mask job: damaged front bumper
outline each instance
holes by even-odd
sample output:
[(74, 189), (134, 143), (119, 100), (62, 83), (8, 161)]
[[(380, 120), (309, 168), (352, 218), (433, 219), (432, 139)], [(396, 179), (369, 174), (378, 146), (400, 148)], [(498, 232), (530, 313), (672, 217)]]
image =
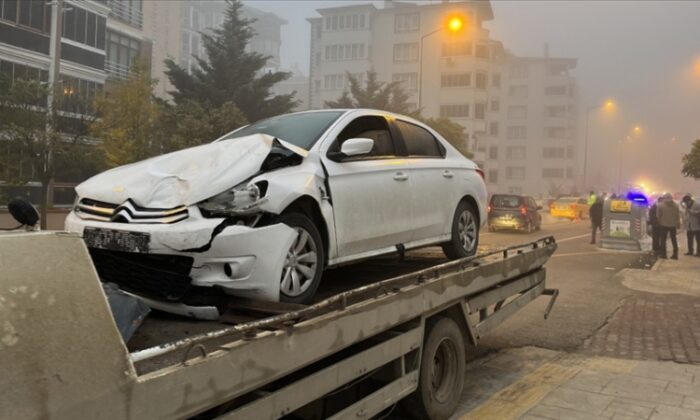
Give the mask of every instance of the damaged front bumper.
[[(97, 270), (102, 278), (104, 273), (109, 273), (109, 281), (113, 281), (130, 292), (171, 305), (181, 306), (183, 294), (187, 291), (198, 287), (215, 288), (222, 290), (227, 294), (264, 301), (278, 301), (280, 297), (280, 281), (285, 258), (297, 235), (295, 230), (282, 223), (259, 227), (232, 224), (223, 218), (204, 218), (196, 206), (190, 206), (188, 219), (172, 224), (134, 224), (106, 222), (82, 219), (71, 211), (66, 220), (66, 230), (83, 234), (85, 228), (101, 229), (149, 234), (148, 253), (132, 253), (100, 249), (91, 249)], [(161, 294), (155, 289), (160, 288), (168, 291)], [(158, 263), (151, 263), (148, 258), (158, 259)], [(168, 311), (167, 306), (159, 308)]]

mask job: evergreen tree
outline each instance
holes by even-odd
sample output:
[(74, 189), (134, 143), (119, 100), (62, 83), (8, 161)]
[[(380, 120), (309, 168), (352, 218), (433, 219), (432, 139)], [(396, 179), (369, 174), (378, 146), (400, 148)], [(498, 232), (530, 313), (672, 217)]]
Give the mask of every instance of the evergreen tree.
[(270, 89), (277, 83), (287, 79), (292, 74), (284, 72), (262, 72), (269, 58), (256, 52), (246, 51), (246, 47), (255, 34), (251, 25), (253, 21), (241, 16), (242, 3), (238, 0), (228, 0), (228, 6), (223, 26), (213, 30), (211, 34), (202, 33), (202, 42), (206, 55), (206, 59), (197, 59), (197, 65), (190, 74), (171, 59), (166, 60), (166, 73), (176, 90), (170, 93), (177, 104), (189, 101), (198, 103), (205, 107), (220, 107), (229, 101), (241, 111), (248, 121), (256, 121), (263, 118), (290, 112), (296, 104), (293, 93), (284, 95), (272, 95)]
[(686, 177), (690, 177), (697, 180), (700, 179), (700, 139), (696, 139), (693, 143), (690, 153), (684, 155), (682, 159), (683, 166), (681, 172)]

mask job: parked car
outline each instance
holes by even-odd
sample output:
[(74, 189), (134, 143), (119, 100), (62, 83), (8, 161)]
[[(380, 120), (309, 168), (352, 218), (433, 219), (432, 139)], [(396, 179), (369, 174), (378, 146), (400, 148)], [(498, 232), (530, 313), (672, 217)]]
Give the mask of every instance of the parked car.
[(537, 205), (535, 201), (532, 197), (519, 195), (505, 194), (494, 194), (491, 198), (487, 209), (488, 215), (488, 219), (487, 223), (490, 231), (495, 231), (498, 229), (511, 229), (524, 230), (528, 233), (541, 228), (541, 216), (538, 211), (543, 208)]
[(428, 126), (408, 117), (374, 110), (319, 110), (273, 117), (236, 130), (209, 144), (190, 148), (110, 170), (87, 180), (76, 188), (78, 196), (75, 207), (66, 219), (66, 229), (83, 235), (100, 277), (146, 299), (151, 306), (172, 312), (207, 318), (218, 317), (217, 307), (192, 305), (197, 291), (221, 290), (225, 293), (259, 300), (308, 303), (317, 290), (324, 268), (411, 248), (439, 244), (451, 260), (475, 254), (481, 226), (486, 222), (486, 192), (482, 171)]
[(550, 210), (551, 217), (562, 218), (567, 218), (571, 220), (577, 220), (587, 218), (589, 217), (589, 206), (586, 198), (568, 197), (563, 197), (556, 200), (553, 204)]

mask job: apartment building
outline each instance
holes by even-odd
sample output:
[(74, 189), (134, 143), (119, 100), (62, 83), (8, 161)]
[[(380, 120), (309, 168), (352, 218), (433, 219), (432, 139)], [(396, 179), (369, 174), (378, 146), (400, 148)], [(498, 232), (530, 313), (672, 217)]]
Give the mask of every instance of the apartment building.
[[(63, 5), (63, 16), (61, 36), (61, 49), (60, 82), (65, 98), (59, 98), (64, 111), (80, 112), (79, 107), (92, 101), (110, 80), (124, 78), (133, 62), (138, 56), (147, 59), (150, 55), (150, 43), (143, 34), (140, 10), (141, 0), (64, 0)], [(48, 82), (48, 73), (51, 60), (50, 53), (51, 17), (53, 8), (44, 0), (0, 0), (0, 74), (5, 80), (10, 82), (18, 78), (29, 78)]]
[[(380, 81), (400, 81), (410, 96), (410, 104), (413, 109), (421, 108), (424, 116), (447, 117), (465, 127), (466, 133), (463, 146), (474, 152), (476, 161), (483, 165), (490, 138), (488, 122), (494, 118), (491, 109), (499, 109), (503, 46), (492, 38), (483, 24), (494, 17), (489, 1), (446, 2), (419, 5), (405, 2), (385, 1), (382, 8), (367, 4), (318, 9), (320, 17), (308, 19), (311, 26), (310, 108), (323, 108), (325, 102), (339, 97), (348, 85), (347, 72), (362, 79), (368, 70), (376, 71)], [(464, 29), (454, 33), (444, 28), (448, 20), (456, 16), (464, 21)]]
[(572, 73), (576, 66), (576, 59), (549, 57), (546, 51), (543, 57), (507, 57), (504, 66), (504, 91), (500, 124), (501, 137), (499, 144), (490, 145), (485, 165), (488, 184), (497, 185), (499, 192), (523, 193), (544, 197), (575, 193), (577, 189), (577, 105), (578, 95), (576, 81)]
[[(146, 30), (148, 35), (153, 41), (153, 76), (157, 81), (154, 94), (165, 99), (173, 88), (165, 74), (164, 60), (170, 58), (189, 71), (197, 67), (197, 59), (206, 59), (206, 52), (203, 47), (202, 34), (219, 27), (224, 23), (227, 4), (224, 0), (172, 0), (168, 1), (144, 0), (144, 19), (147, 23)], [(249, 51), (255, 51), (270, 58), (264, 71), (280, 71), (281, 26), (288, 23), (273, 13), (265, 12), (244, 4), (242, 11), (243, 18), (255, 20), (252, 25), (255, 33), (247, 47)]]
[[(424, 116), (449, 118), (465, 127), (464, 146), (474, 154), (474, 160), (485, 170), (488, 189), (493, 192), (520, 192), (540, 196), (556, 188), (568, 193), (575, 187), (576, 167), (575, 105), (577, 94), (572, 70), (577, 61), (549, 57), (519, 58), (505, 51), (501, 42), (492, 38), (484, 24), (495, 18), (489, 1), (458, 1), (422, 4), (386, 0), (380, 9), (372, 3), (317, 9), (318, 17), (310, 18), (311, 39), (309, 104), (311, 108), (323, 108), (326, 101), (337, 99), (348, 86), (348, 73), (361, 79), (368, 70), (376, 71), (381, 82), (400, 81), (409, 95), (412, 108), (421, 108)], [(459, 17), (465, 22), (464, 29), (453, 33), (444, 28), (451, 17)]]

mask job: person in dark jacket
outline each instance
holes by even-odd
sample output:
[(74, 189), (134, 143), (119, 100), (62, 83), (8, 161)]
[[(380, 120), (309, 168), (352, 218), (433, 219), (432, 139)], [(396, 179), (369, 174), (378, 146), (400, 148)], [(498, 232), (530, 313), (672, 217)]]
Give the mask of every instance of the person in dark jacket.
[(596, 232), (600, 229), (602, 233), (603, 204), (603, 201), (601, 197), (597, 196), (594, 203), (590, 206), (589, 211), (589, 216), (592, 225), (592, 229), (591, 244), (596, 244)]
[(663, 198), (659, 197), (656, 202), (653, 203), (649, 210), (648, 224), (650, 228), (652, 239), (652, 250), (653, 254), (658, 256), (661, 250), (660, 241), (660, 227), (658, 223), (657, 212), (657, 208), (658, 204)]

